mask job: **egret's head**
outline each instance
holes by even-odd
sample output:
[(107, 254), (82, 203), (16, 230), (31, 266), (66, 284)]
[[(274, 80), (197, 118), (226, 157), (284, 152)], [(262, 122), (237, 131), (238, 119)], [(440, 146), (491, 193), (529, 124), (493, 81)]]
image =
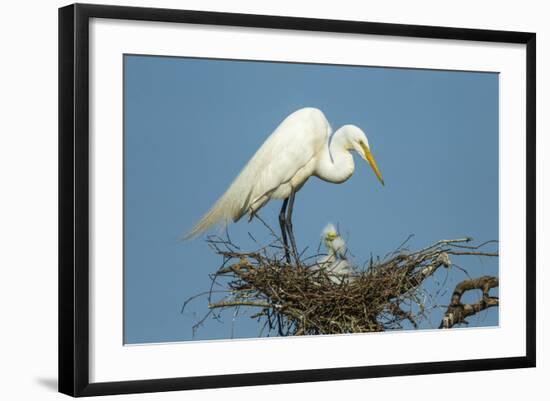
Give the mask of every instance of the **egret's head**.
[(349, 145), (349, 150), (354, 149), (364, 160), (368, 162), (375, 174), (379, 180), (384, 186), (384, 181), (378, 168), (374, 158), (370, 150), (369, 143), (367, 138), (365, 134), (359, 127), (352, 125), (347, 125), (342, 128), (345, 128), (346, 135)]
[(322, 239), (325, 245), (326, 246), (330, 248), (331, 246), (332, 241), (338, 237), (338, 234), (336, 228), (333, 224), (329, 223), (325, 227), (322, 232)]
[(322, 233), (322, 238), (323, 242), (329, 253), (329, 254), (336, 255), (342, 259), (347, 259), (346, 253), (347, 251), (346, 244), (343, 238), (338, 233), (336, 228), (333, 224), (329, 223), (324, 229)]

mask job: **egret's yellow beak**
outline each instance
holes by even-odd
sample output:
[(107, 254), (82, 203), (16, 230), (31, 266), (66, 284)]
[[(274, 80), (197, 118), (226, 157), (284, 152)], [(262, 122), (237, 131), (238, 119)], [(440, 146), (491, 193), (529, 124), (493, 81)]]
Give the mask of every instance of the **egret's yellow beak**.
[(360, 142), (360, 144), (364, 154), (364, 158), (369, 164), (382, 185), (384, 185), (384, 181), (381, 175), (373, 156), (370, 150), (366, 144), (362, 142)]

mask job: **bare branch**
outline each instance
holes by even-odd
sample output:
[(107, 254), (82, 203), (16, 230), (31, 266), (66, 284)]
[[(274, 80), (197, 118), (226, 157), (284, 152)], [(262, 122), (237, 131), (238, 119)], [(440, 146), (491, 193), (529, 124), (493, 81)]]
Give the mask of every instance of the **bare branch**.
[[(499, 298), (490, 296), (489, 293), (490, 289), (497, 287), (500, 284), (498, 278), (491, 276), (483, 276), (478, 278), (465, 280), (457, 284), (451, 298), (451, 301), (444, 316), (439, 328), (450, 328), (457, 324), (463, 323), (467, 323), (466, 317), (474, 315), (483, 310), (493, 307), (499, 306)], [(477, 303), (471, 304), (465, 304), (460, 301), (465, 291), (477, 289), (482, 291), (482, 297)]]
[(265, 308), (270, 308), (274, 306), (268, 303), (264, 303), (248, 301), (228, 301), (226, 302), (221, 302), (209, 304), (208, 307), (210, 309), (219, 308), (223, 308), (241, 306), (249, 306)]

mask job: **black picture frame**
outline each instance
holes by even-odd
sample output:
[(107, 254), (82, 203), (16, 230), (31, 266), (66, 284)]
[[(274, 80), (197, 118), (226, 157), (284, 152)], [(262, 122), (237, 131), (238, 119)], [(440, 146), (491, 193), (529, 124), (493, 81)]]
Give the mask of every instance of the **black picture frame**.
[[(455, 28), (258, 15), (98, 5), (75, 4), (59, 8), (59, 391), (72, 396), (85, 396), (227, 387), (379, 377), (534, 367), (536, 363), (535, 308), (536, 252), (535, 156), (536, 104), (536, 33)], [(527, 153), (526, 268), (526, 356), (517, 357), (389, 365), (255, 373), (94, 383), (89, 382), (89, 194), (89, 148), (88, 135), (89, 87), (88, 76), (89, 46), (89, 20), (94, 17), (112, 19), (154, 21), (214, 25), (395, 36), (526, 44), (526, 147)]]

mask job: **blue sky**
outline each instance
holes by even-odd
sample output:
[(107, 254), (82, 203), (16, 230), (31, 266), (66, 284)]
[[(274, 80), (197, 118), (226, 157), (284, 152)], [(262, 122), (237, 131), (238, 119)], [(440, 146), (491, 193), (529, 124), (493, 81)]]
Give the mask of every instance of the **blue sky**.
[[(191, 326), (207, 312), (206, 298), (197, 299), (181, 314), (181, 307), (186, 298), (209, 289), (209, 276), (221, 263), (201, 237), (191, 241), (179, 240), (224, 191), (259, 146), (288, 114), (304, 106), (321, 108), (334, 128), (350, 123), (363, 128), (386, 184), (382, 187), (368, 166), (357, 156), (355, 174), (343, 185), (330, 184), (312, 177), (297, 195), (293, 220), (297, 245), (316, 251), (321, 230), (329, 222), (338, 223), (356, 262), (361, 264), (372, 255), (386, 255), (412, 234), (411, 248), (421, 248), (439, 239), (471, 236), (479, 242), (498, 238), (498, 74), (486, 73), (217, 60), (126, 55), (124, 66), (124, 343), (199, 340), (258, 336), (259, 325), (242, 310), (238, 317), (226, 312), (222, 322), (207, 320), (193, 338)], [(456, 257), (452, 260), (474, 276), (498, 274), (498, 259)], [(228, 227), (233, 241), (245, 247), (253, 247), (248, 232), (260, 238), (266, 233), (260, 223), (243, 220)], [(498, 324), (498, 309), (494, 308), (471, 319), (470, 327)], [(274, 227), (278, 227), (277, 216), (281, 201), (272, 201), (259, 214)], [(444, 286), (449, 290), (440, 301), (447, 303), (455, 284), (467, 276), (453, 268)], [(432, 324), (438, 326), (442, 312), (433, 311)], [(441, 271), (436, 278), (442, 282), (446, 273)]]

